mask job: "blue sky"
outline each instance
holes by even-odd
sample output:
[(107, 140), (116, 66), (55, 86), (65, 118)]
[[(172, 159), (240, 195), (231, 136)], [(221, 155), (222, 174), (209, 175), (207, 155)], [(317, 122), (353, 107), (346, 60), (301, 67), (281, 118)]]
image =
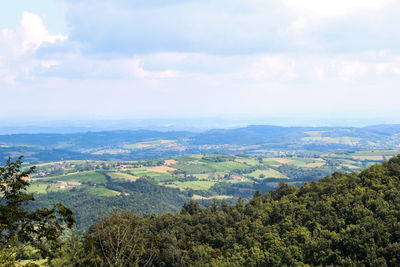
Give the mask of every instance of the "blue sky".
[(399, 122), (393, 114), (399, 114), (400, 85), (400, 21), (398, 14), (400, 2), (392, 0), (221, 0), (173, 0), (169, 1), (153, 0), (79, 1), (75, 0), (55, 1), (46, 0), (28, 1), (14, 0), (3, 4), (0, 13), (0, 93), (3, 101), (0, 107), (0, 119), (13, 118), (52, 119), (105, 118), (241, 116), (258, 117), (288, 114), (313, 114), (321, 117), (350, 116), (391, 116), (393, 122)]

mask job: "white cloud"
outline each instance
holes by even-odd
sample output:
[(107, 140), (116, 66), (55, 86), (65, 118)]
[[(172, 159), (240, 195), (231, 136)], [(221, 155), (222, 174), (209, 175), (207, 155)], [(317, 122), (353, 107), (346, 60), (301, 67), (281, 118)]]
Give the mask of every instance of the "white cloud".
[(29, 78), (33, 78), (32, 73), (35, 69), (39, 69), (39, 71), (43, 71), (43, 69), (47, 69), (60, 64), (61, 63), (54, 59), (40, 59), (36, 57), (35, 52), (40, 48), (59, 41), (63, 41), (67, 39), (67, 37), (61, 34), (55, 35), (50, 34), (39, 15), (28, 12), (23, 12), (21, 21), (19, 26), (9, 29), (2, 29), (0, 37), (0, 59), (0, 81), (7, 83), (14, 83), (16, 79), (20, 78), (24, 79)]
[[(176, 1), (172, 4), (156, 1), (142, 3), (141, 9), (132, 4), (126, 8), (130, 1), (120, 0), (117, 5), (110, 1), (73, 2), (67, 16), (72, 31), (66, 42), (67, 36), (49, 33), (39, 15), (24, 12), (20, 26), (2, 30), (0, 37), (0, 80), (11, 85), (0, 87), (1, 93), (5, 92), (10, 101), (0, 108), (0, 113), (9, 110), (18, 111), (20, 97), (25, 108), (24, 112), (69, 114), (73, 102), (78, 113), (104, 114), (108, 112), (155, 114), (165, 115), (167, 111), (174, 114), (231, 113), (315, 112), (334, 110), (365, 109), (375, 106), (396, 108), (400, 92), (396, 87), (400, 80), (400, 58), (394, 49), (382, 47), (382, 43), (398, 48), (396, 25), (392, 12), (387, 16), (380, 14), (381, 6), (390, 11), (383, 1), (307, 1), (285, 2), (290, 8), (280, 5), (282, 1), (243, 0), (221, 1)], [(363, 15), (361, 11), (381, 17), (376, 22)], [(375, 40), (380, 40), (374, 48), (367, 47)], [(69, 42), (76, 42), (73, 50), (68, 46)], [(374, 36), (378, 32), (387, 39)], [(35, 107), (28, 105), (32, 101), (36, 103)], [(356, 106), (353, 99), (360, 99)], [(391, 95), (390, 100), (383, 95)], [(66, 101), (60, 105), (60, 99)]]
[(367, 73), (368, 69), (367, 65), (359, 62), (360, 61), (355, 61), (351, 62), (341, 62), (341, 65), (339, 71), (339, 75), (341, 75), (345, 77), (359, 77), (363, 76)]
[(332, 17), (348, 15), (352, 13), (362, 11), (360, 10), (376, 9), (380, 8), (392, 1), (390, 0), (283, 0), (283, 3), (289, 7), (301, 12), (305, 12), (306, 14), (318, 16), (323, 18), (328, 17)]
[(33, 13), (27, 12), (23, 12), (21, 22), (19, 27), (12, 29), (2, 29), (2, 35), (5, 41), (7, 41), (14, 49), (18, 49), (17, 53), (18, 52), (25, 53), (37, 50), (37, 49), (43, 45), (55, 43), (57, 41), (62, 41), (67, 39), (67, 36), (59, 34), (57, 35), (53, 35), (49, 33), (42, 20), (39, 15)]

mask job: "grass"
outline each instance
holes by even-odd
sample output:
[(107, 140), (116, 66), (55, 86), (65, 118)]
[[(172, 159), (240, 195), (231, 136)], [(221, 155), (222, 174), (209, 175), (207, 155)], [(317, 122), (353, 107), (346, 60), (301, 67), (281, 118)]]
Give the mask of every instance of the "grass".
[(181, 162), (186, 162), (199, 160), (201, 158), (201, 154), (200, 156), (196, 155), (194, 156), (183, 156), (175, 158), (176, 161)]
[(54, 180), (55, 181), (67, 181), (65, 182), (71, 181), (85, 183), (85, 182), (98, 183), (96, 184), (106, 183), (106, 176), (100, 173), (93, 171), (85, 171), (83, 172), (76, 173), (70, 174), (57, 176), (49, 177), (41, 179), (41, 180), (46, 181)]
[(105, 196), (103, 197), (115, 196), (119, 194), (121, 192), (119, 192), (112, 190), (106, 188), (102, 186), (84, 186), (85, 191), (91, 194), (98, 196)]
[(207, 180), (211, 178), (209, 177), (213, 178), (216, 178), (221, 177), (219, 178), (223, 179), (224, 175), (229, 173), (225, 172), (215, 172), (213, 173), (209, 173), (193, 174), (194, 178), (195, 177), (202, 180)]
[(139, 168), (141, 169), (135, 169), (128, 171), (133, 175), (139, 177), (146, 176), (155, 177), (164, 175), (161, 173), (148, 171), (148, 170), (144, 168)]
[(244, 170), (249, 168), (250, 167), (246, 165), (238, 162), (231, 161), (228, 161), (224, 162), (210, 163), (210, 165), (218, 171), (223, 171), (227, 172), (235, 170)]
[(291, 165), (298, 167), (303, 167), (307, 165), (307, 164), (314, 163), (319, 163), (322, 161), (317, 161), (316, 159), (312, 158), (291, 158), (292, 161), (286, 164)]
[[(272, 169), (267, 169), (269, 170), (257, 170), (247, 175), (259, 179), (274, 178), (278, 178), (287, 179), (288, 177), (277, 171)], [(262, 178), (258, 177), (262, 174), (266, 177)]]
[(218, 170), (212, 166), (210, 165), (212, 164), (204, 164), (197, 163), (193, 164), (177, 164), (173, 167), (179, 170), (184, 171), (188, 174), (192, 174), (207, 173), (215, 172)]
[(118, 172), (111, 172), (106, 174), (112, 179), (121, 180), (126, 180), (133, 179), (135, 180), (139, 177), (135, 176), (134, 176), (130, 174)]
[(240, 163), (243, 164), (249, 164), (247, 165), (255, 166), (260, 164), (258, 160), (254, 158), (243, 158), (239, 157), (235, 159), (235, 161)]
[(176, 187), (182, 189), (205, 190), (207, 190), (211, 188), (216, 182), (208, 181), (191, 181), (183, 182), (175, 181), (173, 184), (165, 185), (171, 187)]
[(157, 182), (161, 182), (175, 180), (177, 179), (168, 173), (163, 173), (148, 171), (148, 170), (144, 168), (139, 168), (141, 169), (136, 169), (128, 171), (134, 176), (139, 177), (148, 176), (152, 178)]
[(271, 158), (263, 158), (262, 164), (265, 164), (273, 166), (279, 166), (283, 164), (281, 163), (280, 163), (275, 160)]
[(153, 177), (154, 180), (159, 183), (161, 182), (172, 181), (176, 180), (177, 178), (171, 175), (167, 174), (161, 174), (158, 176)]
[[(46, 189), (48, 186), (52, 187), (52, 185), (48, 183), (32, 183), (31, 185), (27, 187), (27, 191), (28, 193), (32, 193), (47, 194)], [(54, 189), (51, 191), (55, 191)]]

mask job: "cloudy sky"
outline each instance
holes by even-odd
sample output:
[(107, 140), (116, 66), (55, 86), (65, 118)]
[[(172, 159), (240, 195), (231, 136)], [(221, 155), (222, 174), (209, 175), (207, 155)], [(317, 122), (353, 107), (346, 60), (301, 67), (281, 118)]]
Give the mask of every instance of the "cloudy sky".
[(3, 2), (0, 14), (0, 118), (49, 118), (53, 119), (218, 116), (267, 116), (279, 114), (325, 114), (332, 117), (341, 115), (355, 116), (362, 114), (380, 115), (400, 114), (400, 30), (400, 1), (390, 0), (141, 0), (90, 0), (86, 1), (70, 0), (17, 0)]

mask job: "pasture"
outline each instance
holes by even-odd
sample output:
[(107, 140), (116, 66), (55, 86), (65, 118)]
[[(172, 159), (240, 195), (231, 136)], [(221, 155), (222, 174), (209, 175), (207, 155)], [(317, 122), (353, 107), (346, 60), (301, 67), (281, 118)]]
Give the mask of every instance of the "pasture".
[(99, 184), (103, 184), (107, 182), (106, 177), (104, 174), (94, 171), (82, 171), (84, 172), (79, 172), (70, 174), (55, 176), (48, 177), (40, 179), (43, 181), (57, 181), (74, 182), (87, 183), (89, 182)]

